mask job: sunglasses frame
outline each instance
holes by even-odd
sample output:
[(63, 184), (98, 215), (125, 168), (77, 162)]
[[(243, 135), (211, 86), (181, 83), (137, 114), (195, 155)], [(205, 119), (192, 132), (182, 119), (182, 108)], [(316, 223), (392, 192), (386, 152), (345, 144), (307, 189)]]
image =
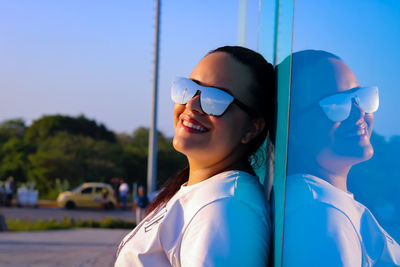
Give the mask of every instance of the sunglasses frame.
[[(379, 107), (379, 91), (378, 87), (374, 86), (368, 86), (366, 87), (356, 87), (350, 90), (338, 93), (333, 94), (329, 96), (325, 97), (318, 102), (319, 106), (328, 119), (334, 122), (340, 122), (346, 120), (350, 115), (353, 102), (354, 99), (356, 103), (356, 104), (360, 106), (365, 112), (366, 113), (373, 113), (377, 111)], [(323, 102), (332, 97), (339, 95), (347, 95), (348, 98), (350, 103), (349, 105), (350, 107), (348, 113), (344, 119), (340, 120), (336, 120), (332, 119), (328, 114), (328, 111), (324, 108), (324, 104)], [(361, 89), (366, 89), (375, 90), (377, 95), (377, 101), (375, 110), (370, 112), (367, 112), (365, 108), (361, 102), (360, 101), (359, 95), (357, 94)]]
[[(208, 115), (216, 117), (220, 117), (224, 115), (232, 103), (234, 103), (250, 115), (253, 116), (256, 114), (249, 108), (244, 104), (237, 99), (230, 93), (228, 89), (222, 88), (203, 86), (188, 78), (180, 77), (176, 77), (174, 80), (171, 90), (171, 97), (174, 103), (178, 104), (185, 105), (194, 97), (198, 94), (199, 90), (200, 92), (200, 98), (199, 100), (200, 106), (203, 112)], [(204, 99), (202, 99), (201, 92), (205, 92), (208, 90), (218, 90), (216, 91), (222, 92), (232, 98), (232, 100), (228, 100), (229, 103), (221, 114), (215, 115), (205, 111), (202, 104), (204, 101)], [(173, 91), (176, 83), (180, 82), (178, 81), (184, 81), (192, 86), (194, 86), (196, 91), (194, 95), (187, 101), (182, 103), (174, 101)]]

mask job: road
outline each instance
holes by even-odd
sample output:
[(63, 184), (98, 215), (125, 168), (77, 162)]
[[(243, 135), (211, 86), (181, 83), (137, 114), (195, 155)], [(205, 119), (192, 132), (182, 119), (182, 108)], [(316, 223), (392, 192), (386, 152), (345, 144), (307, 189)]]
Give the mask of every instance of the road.
[[(121, 240), (131, 230), (103, 229), (71, 229), (67, 230), (42, 231), (32, 232), (0, 232), (0, 266), (20, 267), (53, 266), (88, 266), (108, 267), (113, 266), (115, 252)], [(68, 210), (52, 207), (24, 208), (10, 207), (12, 208), (0, 207), (0, 213), (4, 215), (6, 219), (23, 219), (28, 218), (32, 220), (45, 219), (43, 220), (54, 218), (61, 221), (65, 216), (83, 220), (93, 219), (94, 220), (101, 220), (108, 216), (118, 219), (129, 220), (134, 220), (134, 214), (130, 211), (114, 210), (96, 210), (82, 209)]]
[(9, 219), (23, 219), (28, 218), (33, 221), (40, 219), (44, 219), (45, 220), (54, 218), (58, 220), (62, 220), (65, 216), (83, 220), (93, 219), (94, 220), (101, 220), (108, 216), (116, 219), (131, 220), (135, 220), (134, 214), (129, 210), (125, 211), (121, 210), (100, 210), (80, 209), (68, 210), (54, 207), (24, 208), (10, 207), (12, 208), (2, 207), (0, 209), (0, 213), (4, 215), (6, 220)]
[(0, 233), (0, 266), (17, 267), (44, 267), (48, 266), (77, 267), (79, 266), (86, 267), (94, 266), (99, 267), (108, 267), (113, 266), (115, 254), (118, 246), (123, 237), (130, 231), (128, 230), (102, 229), (75, 229), (71, 230), (62, 230), (39, 232), (6, 232)]

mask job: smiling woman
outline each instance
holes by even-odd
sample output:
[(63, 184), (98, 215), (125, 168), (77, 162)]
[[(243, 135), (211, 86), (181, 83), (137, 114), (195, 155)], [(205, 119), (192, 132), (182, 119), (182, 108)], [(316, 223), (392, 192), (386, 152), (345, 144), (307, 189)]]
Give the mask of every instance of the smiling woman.
[(211, 52), (202, 59), (188, 78), (178, 78), (174, 81), (171, 95), (175, 104), (173, 113), (175, 133), (173, 141), (174, 148), (188, 158), (188, 166), (169, 182), (152, 203), (147, 217), (123, 240), (117, 253), (116, 266), (267, 266), (271, 229), (269, 211), (262, 187), (250, 164), (251, 157), (268, 136), (268, 152), (271, 152), (275, 129), (276, 105), (276, 97), (273, 66), (257, 53), (244, 47), (221, 47)]

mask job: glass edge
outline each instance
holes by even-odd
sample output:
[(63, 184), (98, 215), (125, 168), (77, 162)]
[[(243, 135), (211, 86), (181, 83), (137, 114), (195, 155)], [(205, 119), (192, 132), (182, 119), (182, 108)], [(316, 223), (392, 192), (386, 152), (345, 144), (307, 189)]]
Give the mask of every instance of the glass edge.
[[(289, 119), (290, 90), (291, 76), (291, 56), (290, 59), (290, 64), (286, 64), (277, 71), (277, 105), (278, 103), (275, 155), (275, 160), (273, 178), (274, 201), (273, 204), (273, 223), (274, 227), (273, 238), (273, 266), (278, 267), (282, 266), (283, 255), (282, 255), (284, 231), (284, 218), (285, 196), (287, 162)], [(291, 55), (292, 51), (293, 24), (294, 10), (294, 0), (276, 0), (275, 13), (274, 59), (274, 65), (277, 66), (281, 57)]]

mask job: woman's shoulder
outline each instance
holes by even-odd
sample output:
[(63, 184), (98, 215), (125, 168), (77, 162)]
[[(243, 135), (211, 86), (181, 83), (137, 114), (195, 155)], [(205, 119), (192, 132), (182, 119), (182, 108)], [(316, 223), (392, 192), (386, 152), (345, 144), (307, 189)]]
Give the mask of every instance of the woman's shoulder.
[(222, 172), (206, 180), (198, 185), (191, 193), (188, 197), (191, 199), (200, 201), (211, 202), (225, 198), (234, 198), (237, 200), (248, 202), (252, 202), (265, 203), (265, 199), (262, 185), (259, 183), (259, 179), (255, 176), (243, 171), (232, 170), (230, 171)]
[(229, 171), (218, 174), (197, 185), (180, 199), (180, 203), (186, 211), (191, 211), (194, 213), (199, 210), (208, 205), (211, 205), (216, 202), (224, 202), (237, 203), (237, 205), (244, 205), (263, 216), (267, 214), (267, 203), (264, 195), (263, 188), (258, 181), (257, 177), (245, 172), (236, 170), (234, 171)]
[(338, 225), (342, 230), (345, 223), (349, 224), (354, 231), (359, 231), (361, 218), (370, 212), (360, 203), (353, 199), (353, 195), (343, 191), (335, 187), (326, 181), (313, 175), (305, 174), (296, 174), (287, 177), (285, 203), (285, 221), (293, 221), (297, 224), (303, 222), (310, 225), (310, 221), (321, 221), (326, 220), (330, 222), (331, 228)]
[[(262, 195), (262, 187), (258, 182), (258, 178), (250, 174), (237, 171), (230, 171), (221, 174), (219, 178), (213, 181), (214, 186), (204, 186), (191, 196), (190, 209), (185, 209), (186, 215), (188, 210), (191, 215), (184, 230), (181, 255), (185, 255), (182, 260), (192, 261), (194, 257), (206, 264), (215, 265), (215, 262), (222, 258), (224, 259), (224, 265), (245, 266), (266, 266), (270, 242), (271, 225), (265, 199)], [(183, 245), (190, 244), (190, 246)]]
[(286, 209), (291, 209), (295, 210), (301, 206), (312, 205), (324, 205), (333, 207), (345, 213), (345, 214), (358, 213), (363, 211), (365, 207), (354, 200), (353, 195), (343, 191), (330, 184), (330, 183), (318, 177), (308, 174), (295, 174), (287, 176), (286, 189)]

